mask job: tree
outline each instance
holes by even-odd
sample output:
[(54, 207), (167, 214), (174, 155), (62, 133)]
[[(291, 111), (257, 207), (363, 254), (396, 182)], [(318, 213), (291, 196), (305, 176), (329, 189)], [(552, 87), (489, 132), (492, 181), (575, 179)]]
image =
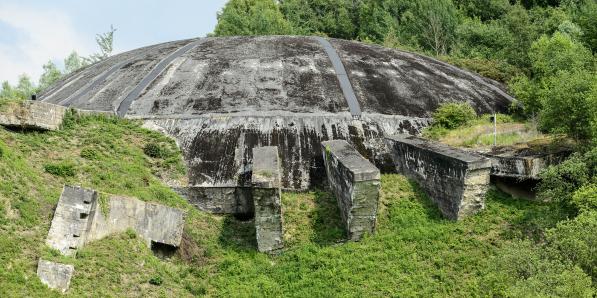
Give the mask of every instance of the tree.
[(554, 75), (559, 71), (570, 71), (588, 69), (593, 68), (593, 57), (589, 50), (580, 43), (575, 41), (568, 35), (557, 31), (553, 36), (549, 37), (544, 35), (532, 44), (529, 54), (533, 74), (541, 78)]
[(44, 66), (43, 64), (43, 69), (44, 71), (39, 80), (38, 90), (42, 90), (46, 88), (57, 81), (62, 77), (62, 73), (60, 71), (52, 61), (48, 61)]
[(90, 57), (83, 58), (84, 63), (91, 64), (102, 60), (110, 56), (113, 50), (113, 42), (114, 34), (116, 30), (111, 24), (110, 31), (96, 35), (96, 42), (100, 49), (100, 53), (95, 53), (89, 56)]
[(423, 0), (414, 2), (414, 7), (410, 10), (404, 13), (400, 22), (401, 27), (405, 28), (407, 33), (414, 38), (423, 49), (429, 50), (438, 55), (446, 55), (452, 47), (455, 41), (455, 36), (454, 34), (458, 21), (456, 8), (450, 0)]
[(218, 22), (215, 29), (214, 34), (218, 36), (249, 35), (277, 35), (292, 34), (293, 30), (290, 24), (284, 17), (281, 12), (277, 3), (271, 0), (232, 0), (227, 2), (223, 9), (217, 16)]
[(69, 74), (85, 66), (86, 66), (86, 64), (83, 57), (79, 56), (77, 52), (73, 51), (68, 57), (64, 59), (65, 70), (64, 72), (65, 74)]

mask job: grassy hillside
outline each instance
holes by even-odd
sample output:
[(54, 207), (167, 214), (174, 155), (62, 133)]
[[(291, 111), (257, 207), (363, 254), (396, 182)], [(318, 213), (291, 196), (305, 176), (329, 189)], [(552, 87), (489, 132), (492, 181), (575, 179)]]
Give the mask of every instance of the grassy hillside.
[[(240, 221), (231, 216), (216, 216), (196, 210), (159, 181), (184, 179), (184, 173), (180, 154), (172, 141), (159, 134), (142, 129), (137, 122), (97, 117), (70, 117), (62, 131), (43, 133), (0, 130), (0, 297), (38, 296), (61, 296), (47, 289), (36, 277), (36, 264), (39, 257), (76, 265), (68, 296), (106, 296), (123, 297), (168, 296), (179, 297), (205, 295), (214, 296), (342, 296), (351, 297), (374, 296), (518, 296), (555, 295), (589, 297), (593, 292), (591, 279), (575, 265), (545, 258), (544, 231), (569, 215), (559, 205), (513, 199), (493, 189), (487, 196), (487, 211), (459, 223), (442, 219), (438, 210), (414, 183), (399, 175), (383, 175), (381, 199), (377, 233), (358, 243), (342, 243), (343, 231), (334, 197), (325, 191), (283, 194), (286, 250), (277, 256), (256, 253), (253, 221)], [(182, 247), (174, 257), (164, 260), (155, 257), (132, 231), (94, 242), (80, 250), (76, 259), (63, 257), (43, 245), (60, 191), (64, 183), (84, 185), (106, 193), (128, 195), (188, 210)], [(153, 159), (144, 153), (156, 152), (146, 148), (160, 148)]]

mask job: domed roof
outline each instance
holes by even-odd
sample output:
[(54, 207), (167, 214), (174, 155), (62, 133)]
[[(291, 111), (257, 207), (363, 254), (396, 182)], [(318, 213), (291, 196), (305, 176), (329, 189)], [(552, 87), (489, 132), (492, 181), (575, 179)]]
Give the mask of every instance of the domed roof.
[(264, 37), (230, 37), (191, 39), (154, 45), (119, 54), (89, 66), (65, 78), (39, 95), (40, 100), (83, 109), (116, 112), (121, 116), (137, 118), (178, 117), (208, 113), (219, 113), (264, 111), (281, 111), (305, 113), (320, 112), (336, 113), (345, 111), (421, 117), (427, 117), (443, 101), (467, 101), (479, 112), (503, 111), (512, 100), (498, 83), (431, 58), (411, 53), (350, 41), (312, 37), (268, 36)]
[(162, 132), (176, 139), (188, 167), (188, 183), (182, 192), (197, 206), (219, 212), (240, 212), (252, 206), (240, 193), (250, 180), (253, 148), (259, 146), (278, 146), (282, 164), (282, 182), (285, 188), (303, 189), (323, 181), (325, 176), (320, 141), (344, 138), (380, 168), (391, 168), (383, 137), (399, 133), (415, 134), (429, 124), (431, 114), (440, 103), (450, 101), (468, 102), (480, 113), (506, 110), (512, 99), (498, 83), (425, 56), (349, 41), (316, 37), (267, 36), (262, 37), (230, 37), (191, 39), (160, 44), (125, 52), (84, 68), (66, 77), (38, 96), (43, 101), (86, 110), (113, 112), (124, 118), (143, 119), (145, 126)]

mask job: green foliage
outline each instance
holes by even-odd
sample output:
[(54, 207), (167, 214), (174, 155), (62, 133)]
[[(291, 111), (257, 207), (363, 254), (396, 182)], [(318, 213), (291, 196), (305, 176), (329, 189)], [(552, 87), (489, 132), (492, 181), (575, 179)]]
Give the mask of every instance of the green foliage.
[[(110, 30), (104, 33), (98, 34), (96, 36), (96, 42), (101, 51), (93, 54), (88, 57), (83, 57), (83, 64), (91, 64), (105, 59), (110, 56), (113, 50), (114, 33), (118, 30), (111, 25)], [(70, 68), (74, 65), (70, 65), (69, 68)], [(70, 55), (67, 59), (72, 57)]]
[(154, 158), (166, 158), (172, 154), (168, 149), (157, 143), (147, 143), (143, 148), (143, 152), (148, 156)]
[(586, 196), (585, 192), (590, 190), (595, 187), (588, 184), (594, 182), (597, 176), (597, 148), (584, 154), (576, 153), (560, 164), (555, 166), (551, 166), (545, 170), (540, 175), (541, 181), (538, 186), (538, 193), (539, 197), (545, 200), (554, 200), (560, 202), (569, 207), (584, 210), (594, 203), (594, 196)]
[(468, 124), (477, 117), (475, 110), (467, 103), (444, 103), (439, 106), (437, 110), (433, 114), (433, 118), (434, 120), (433, 125), (448, 129), (452, 129), (460, 127)]
[(582, 44), (573, 40), (569, 35), (557, 32), (553, 36), (549, 37), (544, 35), (532, 44), (529, 53), (534, 74), (539, 78), (543, 78), (555, 75), (560, 71), (574, 71), (586, 69), (592, 69), (593, 65), (593, 58), (589, 50), (585, 48)]
[(44, 66), (43, 64), (43, 72), (39, 80), (38, 88), (39, 90), (43, 90), (57, 81), (61, 78), (62, 74), (61, 72), (52, 61), (48, 61)]
[(162, 277), (158, 275), (159, 276), (154, 276), (151, 278), (150, 278), (148, 282), (153, 285), (159, 286), (160, 285), (164, 282), (163, 281)]
[[(597, 280), (597, 243), (597, 214), (597, 209), (593, 209), (581, 213), (580, 215), (573, 219), (560, 222), (556, 227), (547, 231), (546, 238), (550, 248), (554, 249), (558, 255), (566, 260), (583, 268), (585, 272), (595, 280)], [(595, 193), (592, 193), (593, 199), (595, 199)]]
[(80, 156), (86, 159), (93, 160), (98, 159), (100, 155), (100, 154), (96, 149), (92, 148), (85, 148), (81, 150)]
[(63, 177), (74, 177), (76, 174), (76, 170), (75, 166), (72, 162), (66, 161), (62, 161), (64, 162), (44, 164), (44, 170), (48, 173), (56, 176)]
[(455, 37), (454, 33), (458, 22), (457, 11), (451, 0), (423, 0), (414, 2), (412, 9), (403, 14), (400, 21), (404, 33), (416, 40), (418, 45), (422, 48), (431, 51), (437, 55), (444, 55), (450, 52), (455, 42)]
[(218, 15), (218, 23), (214, 31), (215, 36), (255, 35), (276, 35), (291, 34), (293, 31), (290, 24), (283, 16), (277, 3), (271, 0), (232, 0), (227, 2), (223, 9)]
[(582, 212), (586, 211), (597, 210), (597, 184), (594, 183), (589, 185), (585, 185), (576, 190), (573, 195), (571, 201), (572, 205), (576, 208)]
[(79, 56), (77, 52), (75, 50), (64, 59), (65, 70), (64, 71), (65, 74), (69, 74), (87, 65), (86, 61), (85, 61), (84, 57)]
[(544, 88), (540, 91), (539, 100), (540, 98), (542, 108), (539, 114), (539, 124), (540, 129), (553, 133), (560, 133), (565, 134), (577, 140), (586, 140), (597, 139), (597, 92), (597, 73), (592, 73), (584, 71), (577, 71), (573, 72), (561, 71), (556, 75), (544, 81)]

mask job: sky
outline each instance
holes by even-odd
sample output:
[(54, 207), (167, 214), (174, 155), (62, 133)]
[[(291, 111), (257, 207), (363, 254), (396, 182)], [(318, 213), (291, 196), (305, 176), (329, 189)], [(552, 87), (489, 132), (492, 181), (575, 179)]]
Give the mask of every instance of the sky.
[(217, 15), (227, 0), (168, 0), (164, 1), (148, 0), (100, 0), (96, 1), (78, 0), (0, 0), (0, 82), (5, 81), (16, 83), (20, 74), (28, 74), (36, 83), (42, 72), (42, 65), (51, 60), (62, 69), (63, 59), (73, 51), (77, 51), (81, 55), (86, 56), (99, 50), (95, 42), (96, 34), (109, 31), (111, 24), (117, 29), (114, 35), (114, 54), (152, 44), (194, 37), (203, 37), (215, 29)]

